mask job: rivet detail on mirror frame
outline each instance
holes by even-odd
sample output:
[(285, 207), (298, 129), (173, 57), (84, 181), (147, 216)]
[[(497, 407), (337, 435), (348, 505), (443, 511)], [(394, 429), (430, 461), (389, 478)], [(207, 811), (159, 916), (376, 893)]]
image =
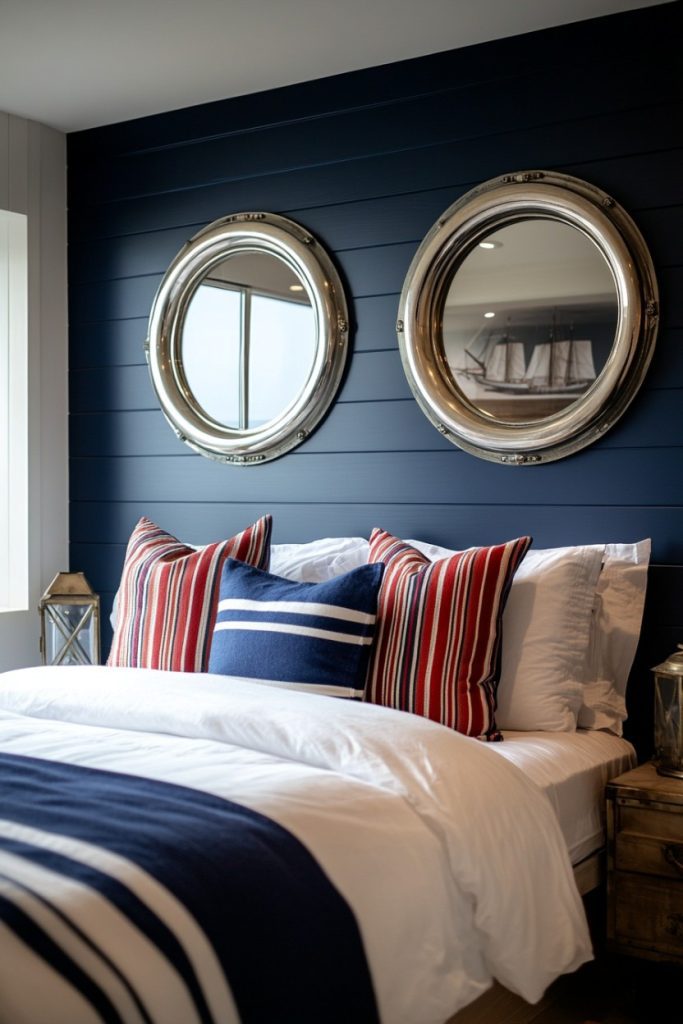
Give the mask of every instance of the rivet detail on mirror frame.
[(541, 455), (532, 455), (517, 453), (513, 454), (500, 456), (500, 461), (505, 464), (516, 465), (523, 465), (537, 463), (541, 461)]
[(501, 179), (503, 183), (517, 183), (522, 184), (542, 179), (546, 176), (545, 172), (537, 171), (532, 171), (530, 172), (522, 172), (503, 176)]
[[(653, 354), (659, 315), (657, 282), (648, 248), (635, 223), (615, 199), (588, 182), (555, 171), (531, 170), (506, 174), (481, 184), (460, 198), (438, 218), (418, 248), (405, 278), (396, 323), (400, 354), (409, 385), (423, 412), (442, 435), (460, 448), (483, 459), (511, 466), (537, 465), (571, 455), (602, 437), (623, 415), (641, 385)], [(493, 330), (490, 325), (495, 318), (504, 325)]]
[[(178, 438), (201, 454), (221, 462), (242, 466), (253, 466), (281, 456), (303, 442), (319, 424), (336, 396), (347, 359), (349, 326), (348, 309), (341, 280), (327, 252), (309, 231), (289, 218), (263, 211), (247, 211), (230, 214), (209, 224), (191, 238), (172, 261), (160, 285), (152, 305), (145, 348), (152, 383), (165, 416)], [(217, 415), (191, 385), (185, 359), (184, 336), (190, 308), (200, 286), (211, 276), (212, 292), (252, 293), (270, 299), (270, 293), (251, 281), (235, 285), (232, 258), (248, 258), (255, 267), (260, 257), (269, 257), (296, 281), (296, 291), (304, 294), (307, 302), (291, 299), (287, 302), (311, 311), (306, 320), (312, 327), (310, 371), (304, 363), (297, 391), (284, 397), (282, 406), (263, 422), (240, 411), (239, 425)], [(238, 380), (226, 379), (226, 388), (248, 389), (247, 409), (254, 389), (254, 366), (240, 350)], [(230, 366), (226, 351), (219, 351), (223, 373)], [(242, 311), (240, 332), (249, 328), (250, 316)], [(241, 310), (251, 298), (240, 298)], [(288, 290), (280, 284), (282, 299)]]

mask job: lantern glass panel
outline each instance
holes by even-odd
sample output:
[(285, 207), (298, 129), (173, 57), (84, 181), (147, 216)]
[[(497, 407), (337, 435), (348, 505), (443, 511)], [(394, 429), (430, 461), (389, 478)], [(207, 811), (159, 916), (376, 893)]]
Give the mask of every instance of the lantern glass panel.
[(45, 644), (45, 660), (47, 664), (72, 665), (95, 664), (99, 661), (98, 628), (98, 619), (93, 603), (82, 604), (62, 603), (46, 603), (44, 610)]
[(660, 769), (683, 773), (683, 734), (682, 701), (683, 677), (655, 673), (655, 758)]

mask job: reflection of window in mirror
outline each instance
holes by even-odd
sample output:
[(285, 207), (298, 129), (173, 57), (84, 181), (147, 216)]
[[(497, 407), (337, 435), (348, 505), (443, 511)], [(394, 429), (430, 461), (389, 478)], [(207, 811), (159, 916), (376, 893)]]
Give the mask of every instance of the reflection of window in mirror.
[(297, 275), (281, 260), (266, 254), (242, 253), (223, 261), (214, 268), (195, 291), (187, 310), (183, 332), (183, 369), (188, 386), (202, 410), (215, 421), (231, 428), (254, 429), (279, 417), (300, 394), (310, 375), (315, 360), (316, 324), (308, 294)]
[(237, 429), (240, 425), (240, 345), (242, 314), (242, 296), (238, 290), (202, 284), (197, 289), (188, 308), (183, 337), (183, 369), (189, 387), (206, 414), (218, 422)]
[(303, 390), (312, 369), (315, 353), (315, 326), (313, 310), (309, 304), (255, 294), (252, 301), (252, 309), (249, 352), (249, 427), (259, 426), (277, 417)]
[(457, 387), (483, 413), (508, 422), (535, 420), (557, 413), (581, 397), (603, 369), (614, 342), (618, 311), (616, 288), (608, 262), (593, 241), (574, 226), (548, 219), (528, 219), (498, 228), (480, 240), (459, 265), (446, 295), (443, 316), (443, 351)]

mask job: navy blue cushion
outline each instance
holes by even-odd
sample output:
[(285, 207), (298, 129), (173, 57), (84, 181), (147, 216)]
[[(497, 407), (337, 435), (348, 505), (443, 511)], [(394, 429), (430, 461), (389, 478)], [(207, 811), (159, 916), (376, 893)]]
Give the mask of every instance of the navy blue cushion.
[(384, 568), (383, 564), (367, 564), (327, 581), (317, 583), (293, 582), (228, 557), (222, 570), (217, 617), (214, 628), (208, 667), (208, 672), (253, 678), (276, 685), (330, 695), (361, 698), (364, 691), (367, 669), (375, 628), (378, 594)]

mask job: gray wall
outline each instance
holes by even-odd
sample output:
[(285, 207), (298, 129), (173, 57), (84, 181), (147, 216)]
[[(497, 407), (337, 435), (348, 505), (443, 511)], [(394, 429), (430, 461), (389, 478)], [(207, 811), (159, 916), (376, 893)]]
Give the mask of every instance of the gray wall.
[(39, 662), (39, 622), (36, 604), (55, 573), (68, 567), (67, 297), (66, 264), (66, 139), (62, 133), (15, 116), (0, 113), (0, 208), (28, 215), (28, 427), (29, 577), (28, 605), (24, 610), (0, 611), (0, 670)]

